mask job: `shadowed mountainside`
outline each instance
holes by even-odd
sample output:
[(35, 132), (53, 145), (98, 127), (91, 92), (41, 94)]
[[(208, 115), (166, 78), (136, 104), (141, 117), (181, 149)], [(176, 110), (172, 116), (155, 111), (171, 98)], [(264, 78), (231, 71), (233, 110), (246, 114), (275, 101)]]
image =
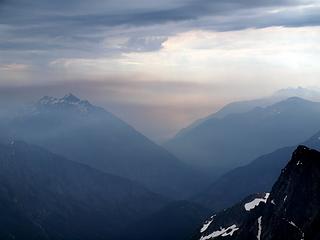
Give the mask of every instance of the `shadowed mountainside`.
[(104, 173), (84, 165), (67, 160), (40, 148), (31, 146), (21, 142), (14, 142), (9, 145), (0, 145), (0, 178), (1, 182), (0, 189), (0, 209), (1, 213), (0, 220), (0, 239), (7, 239), (116, 239), (126, 226), (146, 217), (164, 207), (169, 202), (164, 198), (151, 192), (138, 184), (125, 179)]
[(249, 197), (236, 205), (219, 213), (206, 221), (205, 226), (194, 238), (203, 240), (212, 239), (224, 239), (249, 240), (253, 239), (264, 240), (277, 240), (288, 239), (297, 240), (306, 239), (315, 240), (320, 238), (319, 226), (320, 222), (320, 153), (316, 151), (300, 145), (294, 152), (291, 159), (287, 165), (282, 171), (280, 176), (274, 185), (270, 193), (253, 196)]

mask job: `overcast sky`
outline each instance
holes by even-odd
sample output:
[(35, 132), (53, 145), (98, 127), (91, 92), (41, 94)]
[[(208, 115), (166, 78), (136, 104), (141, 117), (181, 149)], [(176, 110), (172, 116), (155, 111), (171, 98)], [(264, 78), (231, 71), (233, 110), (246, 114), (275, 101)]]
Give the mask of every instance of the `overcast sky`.
[(72, 92), (106, 108), (128, 122), (146, 135), (156, 140), (163, 140), (196, 119), (216, 110), (224, 104), (234, 100), (247, 99), (267, 95), (278, 89), (293, 86), (320, 87), (320, 0), (164, 0), (160, 1), (140, 0), (54, 0), (0, 0), (0, 93), (3, 99), (31, 101), (48, 94), (60, 96), (67, 92)]

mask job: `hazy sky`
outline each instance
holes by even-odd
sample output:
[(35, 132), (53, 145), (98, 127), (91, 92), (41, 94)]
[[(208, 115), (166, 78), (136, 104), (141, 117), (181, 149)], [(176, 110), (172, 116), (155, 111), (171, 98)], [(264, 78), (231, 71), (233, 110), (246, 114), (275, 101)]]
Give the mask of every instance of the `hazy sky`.
[(320, 0), (164, 0), (160, 1), (140, 0), (108, 0), (104, 1), (92, 0), (0, 0), (0, 89), (1, 99), (32, 101), (40, 96), (50, 94), (60, 96), (67, 92), (72, 92), (103, 106), (128, 122), (148, 136), (157, 140), (164, 139), (194, 120), (214, 111), (225, 103), (235, 100), (267, 95), (280, 88), (292, 86), (320, 86)]

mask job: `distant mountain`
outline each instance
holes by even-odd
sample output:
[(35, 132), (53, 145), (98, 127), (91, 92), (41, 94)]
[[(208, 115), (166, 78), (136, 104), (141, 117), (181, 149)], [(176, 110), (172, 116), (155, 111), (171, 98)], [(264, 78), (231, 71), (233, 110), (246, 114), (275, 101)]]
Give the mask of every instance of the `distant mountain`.
[[(178, 201), (169, 204), (160, 210), (153, 214), (135, 223), (127, 229), (125, 230), (124, 234), (123, 239), (138, 240), (146, 240), (150, 239), (155, 240), (182, 240), (189, 239), (192, 234), (196, 231), (198, 225), (202, 222), (209, 216), (210, 210), (205, 208), (200, 205), (191, 202), (185, 201)], [(129, 237), (127, 233), (131, 233)]]
[(192, 129), (197, 126), (206, 121), (213, 118), (223, 118), (231, 114), (243, 113), (248, 112), (258, 107), (266, 107), (291, 97), (299, 97), (307, 100), (314, 101), (320, 101), (320, 91), (312, 89), (300, 87), (292, 88), (280, 89), (270, 96), (267, 97), (250, 100), (234, 102), (228, 104), (222, 108), (218, 111), (204, 118), (198, 120), (193, 123), (189, 126), (183, 129), (178, 133), (176, 137), (180, 137), (188, 133)]
[(258, 192), (265, 192), (269, 191), (276, 180), (279, 176), (282, 168), (287, 164), (295, 147), (286, 147), (258, 158), (247, 165), (234, 169), (220, 177), (204, 191), (192, 199), (200, 204), (201, 204), (214, 211), (219, 211), (234, 204), (249, 195)]
[(306, 239), (311, 240), (315, 240), (320, 239), (320, 233), (319, 229), (320, 223), (320, 153), (303, 146), (299, 146), (292, 156), (291, 160), (283, 170), (279, 178), (272, 188), (271, 193), (257, 195), (249, 197), (236, 205), (217, 214), (206, 221), (194, 238), (203, 240), (214, 239), (222, 239), (249, 240), (253, 239), (264, 240), (281, 240), (285, 239), (296, 240)]
[[(246, 196), (258, 192), (267, 192), (271, 190), (272, 186), (281, 173), (281, 169), (285, 167), (291, 157), (292, 153), (297, 146), (292, 146), (279, 149), (271, 153), (261, 156), (245, 166), (239, 167), (230, 171), (219, 178), (204, 191), (192, 199), (194, 201), (215, 211), (219, 211), (238, 202)], [(320, 132), (319, 132), (306, 141), (302, 144), (320, 151)]]
[(306, 99), (312, 101), (320, 101), (320, 89), (318, 88), (304, 88), (302, 87), (292, 88), (293, 87), (289, 88), (281, 89), (274, 93), (271, 97), (280, 98), (285, 99), (291, 97), (298, 97)]
[(93, 105), (87, 101), (82, 100), (71, 94), (69, 94), (62, 98), (44, 97), (31, 108), (19, 114), (13, 118), (0, 125), (3, 127), (1, 136), (7, 136), (6, 139), (16, 139), (20, 140), (43, 147), (68, 159), (86, 164), (97, 169), (134, 180), (143, 184), (153, 191), (174, 198), (183, 198), (199, 190), (197, 182), (192, 183), (191, 180), (202, 178), (192, 168), (181, 162), (175, 157), (159, 146), (155, 144), (124, 122), (102, 108)]
[(262, 155), (273, 151), (282, 147), (297, 145), (319, 130), (320, 114), (320, 103), (293, 97), (264, 108), (259, 107), (244, 113), (230, 114), (223, 118), (212, 118), (202, 123), (182, 136), (178, 136), (167, 143), (165, 147), (181, 159), (190, 164), (206, 169), (213, 174), (222, 174), (235, 167), (247, 164), (252, 160)]
[(28, 145), (22, 142), (13, 142), (9, 145), (0, 145), (0, 212), (0, 239), (49, 239), (53, 240), (82, 239), (118, 239), (120, 233), (129, 225), (140, 220), (164, 207), (169, 202), (164, 198), (151, 192), (138, 184), (128, 180), (101, 172), (82, 164), (67, 160), (40, 148)]

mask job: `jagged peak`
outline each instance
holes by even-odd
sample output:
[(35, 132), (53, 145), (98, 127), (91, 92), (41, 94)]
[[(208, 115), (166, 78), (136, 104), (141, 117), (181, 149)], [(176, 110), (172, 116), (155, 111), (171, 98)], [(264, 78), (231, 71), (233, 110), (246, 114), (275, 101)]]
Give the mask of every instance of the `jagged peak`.
[(86, 112), (90, 109), (94, 107), (94, 106), (90, 104), (87, 100), (82, 100), (73, 94), (71, 93), (69, 93), (67, 94), (61, 98), (58, 98), (50, 96), (45, 96), (40, 99), (37, 103), (37, 106), (42, 108), (43, 107), (49, 106), (52, 107), (67, 106), (76, 107), (82, 112)]
[[(43, 104), (54, 104), (66, 102), (71, 103), (83, 102), (81, 101), (83, 100), (80, 99), (73, 94), (71, 93), (69, 93), (64, 96), (65, 97), (59, 98), (58, 98), (50, 96), (45, 96), (41, 98), (38, 102), (38, 103)], [(83, 101), (84, 102), (88, 102), (87, 101)]]
[(80, 102), (81, 100), (73, 94), (71, 93), (69, 93), (65, 95), (62, 99), (68, 102)]
[(299, 164), (303, 164), (303, 161), (306, 161), (306, 156), (308, 156), (311, 152), (315, 152), (319, 153), (315, 150), (307, 147), (308, 146), (303, 145), (299, 145), (293, 153), (291, 161), (292, 164), (292, 162), (297, 165)]
[[(283, 173), (292, 174), (292, 171), (295, 172), (298, 166), (299, 171), (302, 171), (301, 167), (306, 168), (315, 167), (320, 168), (320, 162), (319, 157), (320, 159), (320, 154), (318, 151), (303, 145), (299, 145), (293, 153), (290, 161), (286, 167), (282, 170)], [(303, 171), (310, 171), (304, 169)]]
[(299, 145), (294, 152), (294, 155), (300, 155), (310, 151), (311, 149), (303, 145)]

